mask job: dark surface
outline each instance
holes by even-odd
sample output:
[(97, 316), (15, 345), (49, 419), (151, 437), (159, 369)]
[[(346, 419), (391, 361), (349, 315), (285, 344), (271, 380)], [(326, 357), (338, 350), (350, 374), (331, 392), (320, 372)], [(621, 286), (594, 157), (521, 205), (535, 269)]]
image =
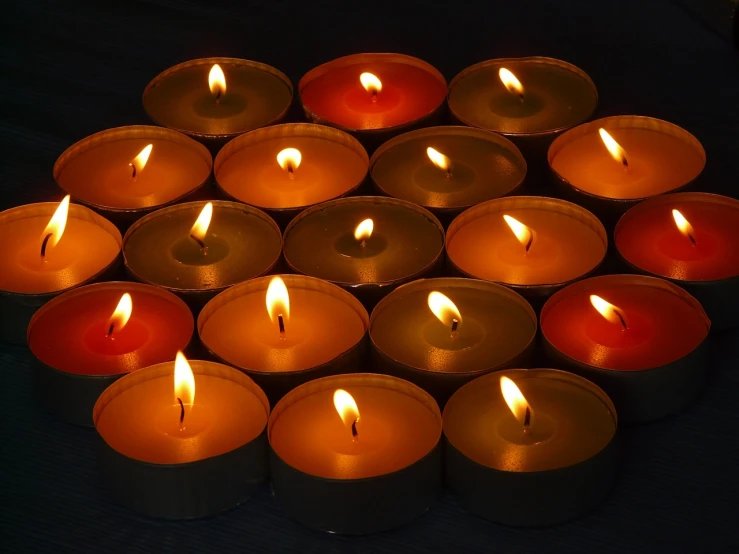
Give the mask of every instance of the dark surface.
[[(74, 141), (108, 127), (146, 122), (140, 96), (147, 82), (166, 67), (191, 58), (218, 55), (250, 58), (272, 64), (296, 81), (311, 67), (340, 55), (364, 51), (396, 51), (416, 55), (436, 65), (449, 79), (466, 66), (490, 57), (539, 54), (559, 57), (580, 66), (592, 76), (600, 91), (599, 115), (642, 114), (668, 119), (696, 134), (708, 152), (707, 181), (711, 191), (734, 195), (739, 179), (739, 111), (735, 108), (739, 86), (739, 60), (730, 43), (681, 5), (663, 0), (582, 1), (538, 0), (428, 2), (247, 0), (238, 3), (173, 0), (86, 3), (14, 0), (15, 6), (3, 5), (0, 59), (2, 72), (0, 210), (30, 202), (62, 198), (51, 177), (55, 158)], [(25, 348), (0, 346), (0, 548), (7, 552), (358, 552), (727, 552), (739, 549), (737, 522), (739, 491), (739, 352), (735, 333), (714, 338), (714, 366), (708, 387), (691, 409), (660, 423), (623, 430), (624, 455), (619, 482), (604, 506), (577, 522), (548, 529), (520, 530), (494, 525), (464, 513), (447, 493), (427, 514), (404, 528), (370, 537), (346, 538), (310, 531), (284, 517), (265, 486), (244, 506), (207, 520), (175, 523), (145, 519), (113, 503), (101, 486), (96, 468), (94, 432), (56, 422), (33, 406), (29, 352)]]

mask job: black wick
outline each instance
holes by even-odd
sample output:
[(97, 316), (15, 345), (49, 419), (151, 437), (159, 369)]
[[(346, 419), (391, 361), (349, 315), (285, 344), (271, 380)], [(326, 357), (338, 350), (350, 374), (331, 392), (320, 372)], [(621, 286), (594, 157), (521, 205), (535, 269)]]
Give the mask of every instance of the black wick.
[(524, 427), (527, 428), (530, 424), (531, 416), (531, 412), (529, 407), (527, 406), (526, 408), (524, 422)]
[(115, 321), (114, 321), (110, 323), (109, 329), (107, 335), (107, 336), (111, 336), (113, 333), (115, 326)]
[(190, 237), (191, 238), (200, 246), (204, 253), (208, 252), (207, 251), (207, 247), (204, 242), (195, 236), (191, 234)]
[(132, 178), (135, 179), (137, 175), (137, 170), (135, 165), (133, 162), (129, 164), (132, 168)]
[(42, 242), (41, 249), (41, 256), (44, 257), (46, 253), (46, 250), (49, 239), (52, 237), (53, 233), (48, 233), (44, 238)]
[(352, 424), (351, 431), (352, 429), (352, 435), (353, 437), (357, 437), (358, 435), (358, 433), (356, 425), (358, 420), (354, 420), (354, 421)]
[(180, 419), (180, 424), (182, 424), (184, 420), (185, 414), (184, 404), (180, 398), (176, 398), (179, 403), (181, 408)]
[(454, 332), (456, 332), (458, 328), (459, 323), (458, 319), (454, 318), (452, 321), (451, 331)]
[(525, 246), (525, 252), (528, 253), (533, 241), (533, 232), (529, 231), (529, 239), (526, 245)]
[(623, 315), (618, 310), (614, 310), (614, 311), (619, 319), (624, 329), (627, 329), (628, 327), (625, 321), (625, 319)]
[(279, 313), (278, 318), (279, 331), (282, 335), (283, 334), (285, 333), (285, 328), (283, 315)]

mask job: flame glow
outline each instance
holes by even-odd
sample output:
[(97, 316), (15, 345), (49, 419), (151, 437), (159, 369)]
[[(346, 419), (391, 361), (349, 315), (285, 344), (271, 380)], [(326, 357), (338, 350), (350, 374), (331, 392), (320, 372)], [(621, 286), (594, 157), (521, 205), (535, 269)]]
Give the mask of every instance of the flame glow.
[(527, 417), (526, 413), (528, 409), (530, 419), (531, 410), (525, 398), (518, 387), (510, 378), (503, 376), (500, 380), (501, 391), (504, 399), (515, 418), (522, 424), (526, 424)]
[(604, 129), (600, 127), (599, 131), (600, 137), (609, 153), (615, 161), (621, 163), (625, 166), (628, 166), (628, 157), (626, 152), (612, 136)]
[(132, 296), (128, 293), (124, 293), (121, 298), (116, 308), (108, 321), (109, 335), (114, 332), (118, 332), (124, 328), (130, 319), (132, 312)]
[(356, 403), (353, 397), (346, 391), (342, 389), (337, 389), (334, 393), (333, 399), (335, 408), (345, 425), (348, 426), (359, 420), (359, 411)]
[(176, 356), (174, 372), (174, 391), (175, 399), (180, 399), (184, 405), (192, 406), (194, 404), (195, 392), (195, 382), (193, 373), (189, 364), (183, 353), (178, 351)]
[(511, 94), (515, 94), (522, 98), (523, 98), (524, 94), (524, 87), (515, 75), (509, 70), (505, 68), (500, 68), (499, 73), (500, 79), (506, 88)]
[(528, 250), (532, 242), (533, 234), (530, 228), (513, 217), (507, 215), (503, 215), (504, 220), (508, 225), (521, 244)]
[(448, 297), (441, 293), (436, 291), (429, 292), (428, 301), (428, 305), (430, 309), (439, 320), (446, 326), (452, 326), (455, 319), (459, 325), (462, 320), (461, 314), (456, 306)]
[(427, 155), (433, 164), (438, 168), (444, 171), (449, 171), (451, 164), (449, 158), (432, 147), (427, 147)]
[(212, 217), (213, 211), (213, 206), (211, 202), (208, 202), (203, 208), (190, 231), (190, 236), (196, 239), (201, 243), (203, 243), (205, 239)]
[(140, 152), (129, 164), (132, 169), (133, 177), (135, 177), (143, 170), (147, 163), (153, 148), (153, 144), (147, 144)]
[(607, 320), (613, 323), (624, 325), (624, 320), (620, 309), (597, 295), (590, 295), (590, 301), (593, 307)]
[(363, 87), (369, 92), (374, 95), (377, 95), (382, 89), (382, 83), (378, 77), (373, 74), (368, 72), (365, 72), (360, 75), (360, 81)]
[(373, 220), (368, 218), (359, 223), (356, 228), (354, 232), (354, 236), (357, 241), (364, 241), (370, 238), (373, 232), (374, 226)]
[(300, 165), (302, 160), (302, 154), (297, 148), (287, 148), (280, 151), (277, 156), (277, 161), (282, 169), (291, 173), (297, 169)]
[(683, 216), (681, 212), (676, 209), (672, 209), (672, 215), (674, 220), (677, 227), (682, 234), (694, 241), (694, 230), (692, 226), (687, 219)]
[(43, 232), (41, 237), (42, 247), (42, 251), (47, 252), (57, 244), (63, 235), (66, 225), (68, 214), (70, 199), (70, 195), (66, 195), (55, 211), (52, 217)]
[(289, 295), (284, 281), (280, 277), (276, 276), (271, 280), (266, 293), (266, 304), (269, 315), (272, 322), (277, 321), (279, 315), (283, 316), (284, 320), (289, 320), (290, 310), (290, 306)]
[(222, 69), (218, 64), (214, 64), (209, 73), (208, 81), (211, 94), (217, 99), (221, 98), (226, 92), (226, 80)]

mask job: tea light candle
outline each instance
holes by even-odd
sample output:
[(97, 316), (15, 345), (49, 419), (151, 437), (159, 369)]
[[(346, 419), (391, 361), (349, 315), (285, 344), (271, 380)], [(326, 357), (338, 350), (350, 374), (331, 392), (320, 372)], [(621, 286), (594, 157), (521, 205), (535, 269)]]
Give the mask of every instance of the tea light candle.
[(290, 389), (307, 380), (348, 369), (355, 370), (362, 359), (369, 318), (365, 309), (353, 296), (336, 286), (316, 278), (296, 275), (282, 275), (254, 279), (229, 288), (212, 299), (201, 311), (197, 323), (199, 334), (204, 346), (217, 358), (245, 371), (265, 389), (271, 401), (276, 401)]
[(130, 126), (106, 130), (90, 136), (74, 144), (59, 157), (54, 166), (54, 178), (59, 186), (81, 202), (120, 222), (126, 227), (146, 212), (180, 200), (194, 192), (208, 181), (212, 167), (212, 157), (205, 147), (182, 134), (168, 129), (150, 126)]
[(381, 301), (372, 313), (370, 321), (370, 337), (376, 367), (380, 370), (412, 381), (432, 394), (442, 406), (461, 385), (485, 373), (507, 367), (514, 367), (526, 362), (533, 351), (537, 325), (536, 314), (526, 300), (515, 292), (501, 285), (477, 280), (453, 278), (435, 278), (415, 281), (399, 288)]
[(370, 161), (370, 173), (374, 183), (383, 194), (406, 200), (425, 207), (441, 218), (449, 220), (470, 206), (514, 192), (525, 179), (527, 164), (517, 147), (511, 142), (497, 134), (467, 127), (444, 126), (427, 128), (409, 132), (388, 141), (375, 151)]
[(270, 471), (275, 497), (289, 516), (312, 528), (344, 534), (363, 534), (387, 530), (406, 523), (426, 511), (439, 493), (441, 485), (441, 415), (435, 401), (423, 390), (406, 381), (388, 376), (362, 373), (327, 377), (304, 384), (290, 392), (275, 407), (268, 425), (268, 435), (271, 447)]
[(454, 269), (468, 276), (502, 283), (513, 288), (528, 298), (545, 297), (566, 284), (582, 277), (595, 269), (604, 259), (607, 249), (607, 235), (602, 225), (594, 215), (579, 206), (557, 199), (537, 197), (510, 197), (489, 201), (469, 209), (456, 218), (449, 227), (446, 239), (446, 249), (449, 261)]
[(551, 369), (510, 369), (482, 376), (466, 384), (454, 394), (444, 409), (445, 469), (447, 484), (463, 508), (492, 521), (513, 526), (546, 526), (564, 522), (584, 515), (603, 501), (615, 480), (616, 468), (616, 451), (614, 439), (617, 428), (616, 410), (607, 395), (591, 382), (567, 372)]
[(319, 125), (301, 123), (280, 125), (247, 133), (229, 142), (217, 156), (215, 164), (215, 177), (220, 188), (232, 198), (265, 209), (278, 220), (286, 224), (303, 208), (348, 194), (357, 189), (366, 177), (369, 162), (367, 153), (358, 141), (344, 132)]
[(189, 344), (194, 328), (193, 316), (187, 306), (173, 294), (159, 288), (136, 283), (107, 282), (80, 287), (60, 295), (43, 306), (33, 317), (28, 327), (28, 346), (38, 361), (36, 369), (36, 388), (42, 404), (51, 413), (62, 420), (79, 425), (91, 426), (93, 406), (105, 388), (122, 376), (140, 368), (174, 359), (176, 353)]
[(320, 278), (340, 285), (360, 299), (368, 310), (398, 285), (431, 273), (443, 263), (444, 231), (441, 225), (431, 213), (411, 203), (396, 199), (376, 197), (355, 197), (328, 202), (304, 211), (293, 220), (285, 231), (285, 258), (289, 267), (297, 272)]
[(4, 252), (0, 259), (0, 339), (21, 344), (25, 343), (28, 324), (34, 312), (47, 301), (65, 291), (115, 272), (122, 241), (120, 233), (112, 223), (83, 206), (70, 204), (68, 195), (61, 203), (40, 203), (12, 208), (0, 213), (0, 239)]
[(131, 227), (124, 237), (123, 252), (126, 268), (136, 279), (165, 288), (183, 297), (197, 309), (219, 292), (230, 286), (269, 272), (279, 260), (282, 243), (279, 228), (268, 216), (259, 210), (242, 204), (224, 201), (182, 203), (157, 211), (143, 218)]
[(739, 272), (739, 245), (735, 242), (739, 232), (739, 200), (707, 193), (678, 193), (655, 197), (634, 206), (621, 218), (614, 232), (614, 241), (619, 253), (631, 267), (641, 272), (665, 278), (682, 287), (698, 299), (710, 318), (714, 329), (725, 329), (737, 325), (736, 313), (739, 309), (739, 296), (735, 282)]
[(614, 116), (593, 121), (568, 131), (551, 144), (548, 154), (548, 161), (556, 182), (565, 192), (597, 213), (610, 216), (619, 215), (639, 200), (677, 190), (689, 184), (699, 176), (706, 163), (705, 150), (694, 136), (677, 126), (662, 120), (637, 116)]
[(245, 501), (266, 475), (266, 444), (265, 430), (269, 414), (269, 404), (263, 392), (244, 374), (233, 368), (207, 361), (188, 361), (178, 352), (176, 361), (159, 364), (132, 373), (118, 380), (103, 392), (94, 407), (93, 420), (103, 443), (100, 451), (99, 466), (103, 479), (112, 495), (125, 506), (149, 516), (170, 519), (188, 519), (215, 514)]
[(545, 348), (550, 356), (601, 386), (613, 399), (622, 421), (651, 421), (679, 411), (691, 403), (700, 392), (705, 382), (707, 365), (707, 349), (705, 342), (711, 324), (699, 303), (684, 290), (666, 281), (651, 277), (631, 275), (609, 275), (587, 279), (571, 285), (552, 296), (542, 309), (541, 325)]
[(144, 108), (151, 119), (158, 124), (177, 130), (213, 145), (219, 145), (239, 134), (280, 121), (286, 114), (292, 102), (293, 88), (289, 78), (274, 67), (258, 62), (234, 58), (215, 57), (191, 60), (172, 67), (155, 77), (144, 90), (143, 97)]
[(443, 75), (431, 65), (414, 57), (390, 53), (366, 53), (346, 56), (321, 65), (308, 72), (300, 81), (298, 88), (302, 105), (308, 120), (337, 127), (365, 138), (392, 135), (412, 126), (420, 126), (439, 112), (446, 97), (447, 85)]

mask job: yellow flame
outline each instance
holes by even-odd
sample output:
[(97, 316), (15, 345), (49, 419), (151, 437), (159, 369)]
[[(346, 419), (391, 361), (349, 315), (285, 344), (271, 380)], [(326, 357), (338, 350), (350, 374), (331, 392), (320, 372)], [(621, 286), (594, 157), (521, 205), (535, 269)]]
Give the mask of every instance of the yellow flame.
[(441, 293), (436, 291), (431, 291), (428, 296), (428, 305), (430, 309), (439, 320), (444, 324), (448, 326), (453, 326), (455, 319), (459, 325), (462, 321), (461, 314), (456, 306), (448, 297)]
[(626, 152), (614, 138), (604, 129), (600, 127), (599, 131), (600, 137), (609, 153), (615, 161), (621, 163), (625, 166), (628, 166), (628, 157)]
[(128, 293), (124, 293), (119, 301), (118, 305), (111, 316), (108, 322), (109, 333), (118, 332), (124, 328), (130, 319), (132, 312), (132, 296)]
[(291, 173), (295, 171), (300, 166), (302, 159), (302, 154), (297, 148), (287, 148), (280, 151), (277, 156), (277, 161), (282, 169)]
[(434, 165), (438, 168), (444, 171), (449, 171), (451, 165), (449, 158), (432, 147), (427, 147), (427, 155)]
[(194, 406), (195, 390), (195, 382), (193, 373), (189, 364), (183, 353), (178, 351), (176, 356), (174, 374), (174, 389), (175, 399), (180, 399), (184, 405)]
[(382, 83), (378, 77), (373, 74), (368, 72), (365, 72), (360, 75), (360, 81), (363, 87), (369, 92), (374, 95), (377, 95), (382, 89)]
[(289, 320), (290, 310), (290, 306), (289, 295), (284, 281), (280, 277), (276, 276), (271, 280), (266, 293), (266, 304), (269, 315), (272, 322), (277, 321), (279, 315), (282, 315), (285, 321)]
[(226, 80), (222, 69), (218, 64), (214, 64), (209, 73), (209, 87), (212, 95), (217, 99), (226, 94)]
[(132, 169), (133, 178), (135, 177), (143, 170), (147, 163), (153, 148), (153, 144), (149, 144), (143, 148), (140, 152), (129, 164)]
[(694, 230), (692, 226), (687, 219), (683, 216), (681, 212), (676, 209), (672, 209), (672, 215), (674, 220), (677, 227), (682, 234), (694, 241)]
[(200, 242), (204, 242), (212, 218), (213, 206), (211, 202), (208, 202), (203, 208), (190, 231), (190, 236), (196, 239)]
[(523, 98), (524, 94), (524, 87), (515, 75), (509, 70), (505, 68), (500, 68), (499, 72), (499, 76), (502, 82), (506, 88), (511, 94), (515, 94), (522, 98)]
[(504, 219), (521, 244), (528, 250), (531, 244), (533, 235), (532, 230), (527, 226), (511, 216), (503, 215)]
[(621, 310), (616, 306), (610, 303), (599, 296), (595, 295), (590, 295), (590, 301), (593, 307), (607, 320), (613, 323), (621, 324), (621, 325), (625, 324)]
[(530, 420), (531, 409), (528, 403), (518, 387), (510, 378), (503, 376), (500, 380), (501, 391), (504, 399), (515, 418), (522, 424), (526, 424), (526, 413), (528, 408)]
[(346, 391), (342, 389), (337, 389), (334, 393), (333, 399), (335, 408), (346, 426), (351, 425), (359, 420), (359, 411), (356, 403), (353, 397)]
[(356, 228), (354, 232), (354, 236), (357, 241), (362, 241), (366, 240), (370, 238), (373, 232), (374, 227), (373, 220), (368, 218), (359, 223)]
[[(42, 251), (47, 252), (59, 242), (64, 232), (66, 225), (70, 200), (70, 195), (66, 195), (59, 205), (43, 232), (41, 237), (42, 247)], [(43, 245), (45, 240), (46, 244), (44, 249)]]

